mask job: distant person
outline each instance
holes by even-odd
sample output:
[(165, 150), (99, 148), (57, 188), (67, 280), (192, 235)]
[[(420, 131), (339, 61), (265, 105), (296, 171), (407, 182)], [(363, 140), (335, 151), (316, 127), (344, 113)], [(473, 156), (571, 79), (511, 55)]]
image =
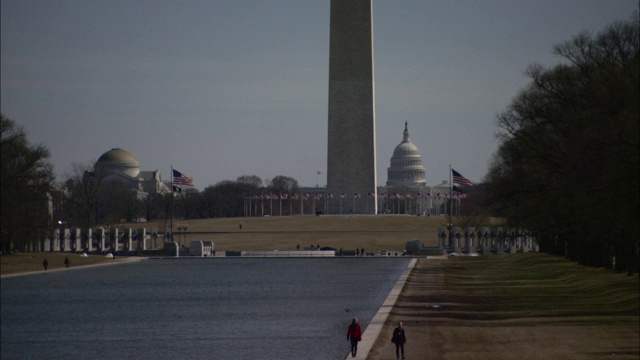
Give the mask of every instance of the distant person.
[(70, 261), (68, 257), (66, 257), (64, 261), (64, 264), (66, 268), (69, 268), (70, 264)]
[(404, 346), (406, 342), (405, 330), (404, 330), (402, 322), (399, 322), (398, 327), (394, 329), (391, 341), (395, 344), (396, 350), (396, 356), (398, 360), (401, 353), (403, 359), (405, 359)]
[(362, 331), (357, 319), (354, 317), (348, 329), (347, 336), (347, 340), (351, 340), (351, 351), (352, 357), (356, 357), (358, 342), (360, 342), (362, 337)]
[(356, 255), (357, 257), (360, 256), (360, 253), (358, 248), (356, 248)]
[(47, 270), (48, 266), (48, 260), (47, 262), (46, 257), (43, 262), (43, 266), (45, 271)]

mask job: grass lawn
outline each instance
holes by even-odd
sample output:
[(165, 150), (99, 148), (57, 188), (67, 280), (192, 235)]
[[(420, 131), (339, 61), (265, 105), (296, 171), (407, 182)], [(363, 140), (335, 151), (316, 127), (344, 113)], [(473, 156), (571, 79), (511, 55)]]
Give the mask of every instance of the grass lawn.
[[(212, 240), (217, 250), (295, 250), (298, 244), (301, 248), (318, 245), (347, 250), (362, 249), (369, 251), (389, 250), (402, 252), (407, 240), (418, 239), (428, 246), (437, 245), (437, 232), (439, 227), (446, 226), (447, 218), (436, 216), (431, 217), (419, 216), (317, 216), (289, 217), (277, 217), (229, 218), (186, 220), (174, 220), (174, 230), (180, 224), (188, 224), (186, 236), (175, 232), (174, 236), (177, 241), (180, 237), (181, 245), (187, 245), (192, 240)], [(148, 229), (168, 227), (170, 225), (153, 222), (144, 224)], [(488, 219), (489, 226), (498, 226), (500, 219)]]
[(40, 252), (35, 253), (23, 253), (11, 255), (4, 255), (0, 257), (0, 274), (5, 275), (24, 272), (43, 271), (43, 260), (47, 258), (48, 266), (48, 270), (52, 270), (64, 268), (64, 261), (67, 256), (70, 261), (70, 267), (76, 267), (96, 264), (113, 262), (115, 260), (106, 258), (101, 255), (92, 255), (85, 257), (78, 254), (48, 253)]
[(640, 355), (640, 286), (638, 275), (630, 276), (614, 273), (606, 269), (581, 266), (562, 258), (536, 253), (471, 257), (450, 257), (445, 260), (420, 259), (408, 281), (368, 359), (383, 359), (395, 355), (395, 349), (390, 342), (391, 333), (399, 321), (404, 323), (408, 339), (407, 347), (408, 359), (420, 354), (420, 358), (437, 359), (598, 359), (606, 358), (625, 359), (638, 359)]

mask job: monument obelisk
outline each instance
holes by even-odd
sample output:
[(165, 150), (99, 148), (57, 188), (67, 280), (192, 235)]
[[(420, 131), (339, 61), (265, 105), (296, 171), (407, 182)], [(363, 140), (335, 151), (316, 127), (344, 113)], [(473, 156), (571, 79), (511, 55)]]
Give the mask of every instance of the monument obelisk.
[(328, 152), (327, 191), (334, 196), (330, 208), (330, 214), (344, 213), (367, 214), (377, 214), (377, 200), (375, 122), (372, 0), (332, 0), (330, 12), (330, 47), (328, 113)]

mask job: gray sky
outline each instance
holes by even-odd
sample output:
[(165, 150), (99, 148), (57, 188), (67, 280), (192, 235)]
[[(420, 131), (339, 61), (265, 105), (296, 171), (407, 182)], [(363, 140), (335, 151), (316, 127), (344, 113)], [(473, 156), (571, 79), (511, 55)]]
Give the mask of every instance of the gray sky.
[[(200, 1), (120, 0), (1, 0), (1, 112), (24, 127), (31, 142), (47, 145), (59, 181), (72, 172), (72, 163), (89, 164), (111, 148), (120, 147), (134, 154), (144, 170), (160, 170), (167, 181), (172, 166), (193, 178), (199, 190), (223, 180), (234, 180), (241, 175), (256, 175), (268, 180), (278, 175), (292, 176), (303, 186), (326, 185), (329, 18), (329, 0), (207, 0)], [(427, 171), (428, 186), (448, 179), (448, 164), (476, 183), (487, 174), (489, 162), (497, 147), (495, 117), (528, 82), (523, 73), (532, 62), (552, 66), (561, 60), (551, 54), (553, 45), (568, 40), (584, 30), (596, 33), (614, 20), (628, 20), (638, 8), (638, 0), (494, 0), (472, 1), (448, 0), (374, 1), (374, 34), (378, 185), (384, 185), (392, 151), (401, 141), (405, 120), (409, 123), (410, 138), (420, 149)]]

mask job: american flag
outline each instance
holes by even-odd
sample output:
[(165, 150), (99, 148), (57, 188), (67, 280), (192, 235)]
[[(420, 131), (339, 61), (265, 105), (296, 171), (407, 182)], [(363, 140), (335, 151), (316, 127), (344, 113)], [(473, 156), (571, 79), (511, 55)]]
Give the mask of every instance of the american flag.
[(173, 173), (173, 182), (175, 185), (188, 186), (194, 186), (193, 179), (178, 171), (174, 169), (172, 169)]
[(354, 193), (354, 198), (360, 198), (361, 196), (361, 194), (359, 193)]
[(331, 199), (335, 198), (334, 197), (332, 193), (328, 193), (327, 197)]
[(347, 194), (343, 193), (339, 196), (342, 198), (346, 198), (349, 196)]
[(469, 180), (453, 169), (451, 169), (452, 173), (453, 181), (453, 183), (460, 185), (467, 186), (473, 186), (473, 183)]

